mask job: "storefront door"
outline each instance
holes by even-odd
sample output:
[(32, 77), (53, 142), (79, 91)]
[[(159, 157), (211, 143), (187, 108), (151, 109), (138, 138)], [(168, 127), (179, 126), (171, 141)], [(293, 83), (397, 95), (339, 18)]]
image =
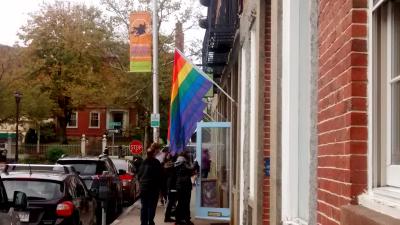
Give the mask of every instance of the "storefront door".
[(200, 166), (200, 173), (196, 188), (196, 217), (204, 219), (223, 220), (230, 221), (230, 215), (231, 201), (230, 197), (231, 181), (230, 177), (231, 171), (231, 166), (230, 162), (231, 156), (231, 148), (230, 144), (231, 126), (230, 122), (199, 122), (197, 125), (196, 152), (196, 159)]

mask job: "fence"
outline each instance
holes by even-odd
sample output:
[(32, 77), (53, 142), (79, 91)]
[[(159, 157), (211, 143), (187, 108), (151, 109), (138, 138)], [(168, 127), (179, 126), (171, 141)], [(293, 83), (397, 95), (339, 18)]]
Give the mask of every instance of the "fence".
[(132, 154), (129, 148), (129, 145), (111, 146), (112, 145), (108, 146), (107, 147), (109, 151), (109, 155), (114, 156), (130, 157), (135, 156), (143, 156), (144, 152), (141, 153), (143, 154)]
[[(102, 153), (107, 146), (109, 152), (108, 154), (112, 156), (127, 156), (129, 157), (136, 156), (131, 153), (129, 149), (129, 145), (108, 145), (106, 136), (104, 134), (101, 140), (102, 141), (96, 140), (89, 141), (83, 134), (81, 140), (79, 144), (70, 144), (66, 145), (58, 144), (43, 144), (39, 145), (33, 144), (24, 144), (22, 143), (18, 145), (18, 154), (23, 158), (26, 156), (46, 156), (49, 150), (58, 148), (64, 150), (65, 153), (69, 155), (98, 155)], [(14, 158), (16, 146), (15, 143), (12, 143), (10, 138), (6, 143), (7, 154), (7, 158), (11, 159)]]
[[(61, 145), (63, 144), (42, 144), (38, 146), (35, 144), (20, 144), (18, 147), (18, 153), (20, 154), (35, 155), (46, 155), (49, 150), (54, 149), (63, 149), (66, 153), (67, 154), (72, 155), (76, 155), (81, 154), (81, 145), (79, 144)], [(11, 150), (10, 154), (12, 155), (15, 154), (15, 150), (16, 146), (13, 142), (13, 144), (11, 144)]]

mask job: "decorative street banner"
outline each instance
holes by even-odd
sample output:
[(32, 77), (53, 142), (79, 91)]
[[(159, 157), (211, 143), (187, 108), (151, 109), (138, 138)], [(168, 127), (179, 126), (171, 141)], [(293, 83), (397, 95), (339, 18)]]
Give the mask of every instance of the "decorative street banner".
[(152, 58), (151, 52), (152, 48), (152, 20), (150, 12), (134, 12), (130, 14), (130, 27), (129, 31), (130, 45), (130, 72), (151, 72), (152, 66), (151, 62)]

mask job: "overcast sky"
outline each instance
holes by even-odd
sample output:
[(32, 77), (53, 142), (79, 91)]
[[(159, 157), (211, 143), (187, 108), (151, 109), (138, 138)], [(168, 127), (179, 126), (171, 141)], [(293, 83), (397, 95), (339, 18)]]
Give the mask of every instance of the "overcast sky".
[[(44, 2), (53, 2), (56, 0), (0, 0), (0, 44), (11, 45), (18, 41), (17, 33), (18, 33), (20, 27), (25, 24), (30, 15), (27, 14), (38, 10), (40, 5)], [(193, 29), (185, 33), (185, 44), (187, 45), (192, 39), (201, 37), (202, 38), (204, 34), (204, 29), (196, 28), (198, 29)], [(68, 0), (72, 2), (84, 3), (88, 5), (94, 5), (98, 6), (100, 4), (100, 0)], [(194, 2), (200, 7), (199, 0), (188, 0)], [(181, 1), (186, 2), (187, 0), (183, 0)], [(200, 31), (201, 35), (198, 35)]]

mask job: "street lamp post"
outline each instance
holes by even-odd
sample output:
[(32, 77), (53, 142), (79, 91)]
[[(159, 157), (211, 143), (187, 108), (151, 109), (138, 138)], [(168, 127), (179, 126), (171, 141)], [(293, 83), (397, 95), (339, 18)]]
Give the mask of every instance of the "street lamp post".
[(16, 102), (16, 140), (15, 157), (15, 161), (17, 164), (18, 160), (18, 150), (19, 132), (19, 106), (22, 95), (19, 91), (16, 91), (14, 94)]

